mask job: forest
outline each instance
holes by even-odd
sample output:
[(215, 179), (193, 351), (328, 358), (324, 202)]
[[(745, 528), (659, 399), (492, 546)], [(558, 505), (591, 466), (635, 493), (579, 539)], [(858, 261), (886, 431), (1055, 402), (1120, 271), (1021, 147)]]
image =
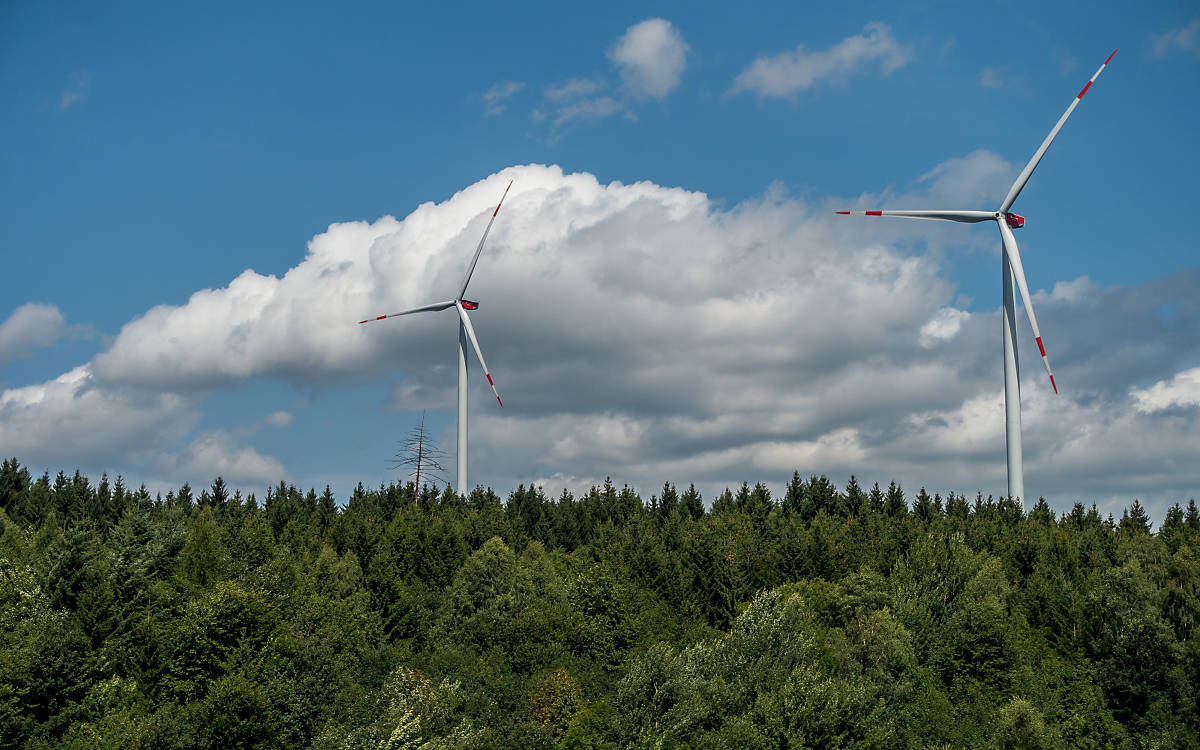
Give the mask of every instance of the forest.
[(1134, 499), (1118, 520), (1080, 502), (1057, 516), (1048, 504), (903, 490), (794, 474), (782, 497), (748, 483), (711, 498), (667, 484), (649, 498), (609, 480), (578, 497), (519, 486), (504, 498), (480, 487), (465, 496), (406, 481), (356, 490), (346, 499), (281, 483), (259, 497), (230, 490), (223, 480), (155, 495), (118, 477), (31, 473), (14, 458), (0, 466), (0, 747), (11, 748), (1200, 748), (1200, 514), (1193, 499), (1152, 520)]

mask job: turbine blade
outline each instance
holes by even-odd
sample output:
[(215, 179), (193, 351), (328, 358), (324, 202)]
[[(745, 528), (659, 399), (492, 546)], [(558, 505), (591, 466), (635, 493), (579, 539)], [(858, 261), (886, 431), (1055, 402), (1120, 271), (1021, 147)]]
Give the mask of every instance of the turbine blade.
[(893, 217), (949, 221), (969, 223), (976, 223), (995, 219), (995, 213), (987, 211), (961, 210), (880, 210), (876, 211), (836, 211), (835, 213), (842, 215), (860, 215), (882, 217)]
[(438, 311), (446, 309), (455, 305), (455, 301), (446, 301), (448, 302), (435, 303), (409, 309), (400, 312), (373, 317), (359, 321), (359, 324), (367, 323), (399, 316), (428, 311)]
[(1093, 84), (1118, 50), (1114, 50), (1078, 94), (1071, 102), (1069, 106), (1012, 185), (999, 210), (1002, 213), (1007, 213), (1023, 189), (1054, 139), (1092, 84)]
[(468, 314), (459, 302), (455, 302), (454, 305), (463, 323), (464, 327), (473, 346), (488, 382), (492, 389), (501, 407), (504, 407), (500, 398), (483, 356), (470, 320)]
[(499, 211), (504, 199), (512, 184), (511, 179), (500, 201), (496, 207), (481, 238), (463, 281), (456, 299), (462, 299), (465, 294), (474, 269), (482, 251), (486, 238)]
[(1004, 220), (997, 220), (1000, 229), (1005, 249), (1007, 253), (1015, 281), (1020, 292), (1026, 313), (1034, 334), (1041, 357), (1054, 391), (1058, 393), (1054, 376), (1045, 349), (1033, 309), (1031, 298), (1016, 241), (1011, 229)]

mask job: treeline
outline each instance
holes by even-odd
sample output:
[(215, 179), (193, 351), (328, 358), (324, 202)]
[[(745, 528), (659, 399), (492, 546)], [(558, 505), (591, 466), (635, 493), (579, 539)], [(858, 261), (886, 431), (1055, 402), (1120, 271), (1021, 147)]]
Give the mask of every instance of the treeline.
[(0, 464), (0, 747), (57, 748), (419, 748), (516, 747), (1200, 748), (1200, 517), (1194, 501), (1171, 507), (1156, 531), (1136, 500), (1117, 521), (1079, 503), (1059, 517), (1041, 500), (1026, 512), (1019, 502), (858, 486), (795, 474), (782, 497), (748, 483), (706, 502), (696, 490), (666, 485), (649, 499), (609, 481), (577, 498), (520, 486), (503, 500), (489, 489), (463, 496), (409, 483), (357, 488), (346, 501), (281, 483), (259, 498), (230, 491), (220, 478), (198, 492), (187, 485), (162, 497), (105, 477), (31, 475), (14, 459)]

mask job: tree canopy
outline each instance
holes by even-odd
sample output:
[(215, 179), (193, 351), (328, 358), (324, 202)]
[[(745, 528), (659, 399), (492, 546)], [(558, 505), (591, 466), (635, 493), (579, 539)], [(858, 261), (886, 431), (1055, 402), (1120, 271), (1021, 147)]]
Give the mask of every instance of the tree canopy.
[(161, 496), (108, 477), (32, 475), (13, 458), (0, 464), (0, 748), (426, 748), (509, 747), (1200, 748), (1200, 516), (1193, 501), (1172, 506), (1156, 531), (1136, 500), (1117, 521), (1080, 502), (1057, 517), (1047, 504), (906, 490), (853, 479), (842, 489), (822, 476), (794, 476), (779, 499), (762, 482), (733, 487), (706, 503), (695, 488), (666, 484), (649, 499), (609, 481), (582, 494), (547, 498), (539, 487), (517, 487), (504, 498), (480, 488), (466, 496), (413, 482), (356, 488), (346, 500), (281, 483), (259, 497), (232, 491), (220, 477), (200, 490), (186, 485)]

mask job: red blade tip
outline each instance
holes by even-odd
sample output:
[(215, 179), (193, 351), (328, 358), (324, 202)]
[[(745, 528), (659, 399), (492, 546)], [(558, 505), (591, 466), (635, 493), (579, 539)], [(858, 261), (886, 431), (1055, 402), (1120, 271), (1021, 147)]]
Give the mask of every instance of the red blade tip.
[(841, 215), (848, 215), (852, 212), (848, 211), (837, 211), (834, 213)]
[(366, 320), (359, 321), (359, 324), (363, 324), (371, 321), (368, 319)]
[(510, 180), (510, 182), (506, 188), (501, 200), (498, 204), (493, 214), (493, 218), (497, 215), (499, 210), (502, 205), (503, 201), (512, 185), (514, 181)]
[(1104, 64), (1107, 65), (1112, 58), (1116, 53), (1119, 50), (1115, 49), (1114, 50), (1109, 56), (1106, 60)]
[(503, 408), (503, 404), (499, 396), (497, 396), (498, 403), (499, 403), (501, 408)]
[(1053, 375), (1050, 375), (1050, 380), (1055, 393), (1058, 394), (1058, 392), (1056, 384)]

